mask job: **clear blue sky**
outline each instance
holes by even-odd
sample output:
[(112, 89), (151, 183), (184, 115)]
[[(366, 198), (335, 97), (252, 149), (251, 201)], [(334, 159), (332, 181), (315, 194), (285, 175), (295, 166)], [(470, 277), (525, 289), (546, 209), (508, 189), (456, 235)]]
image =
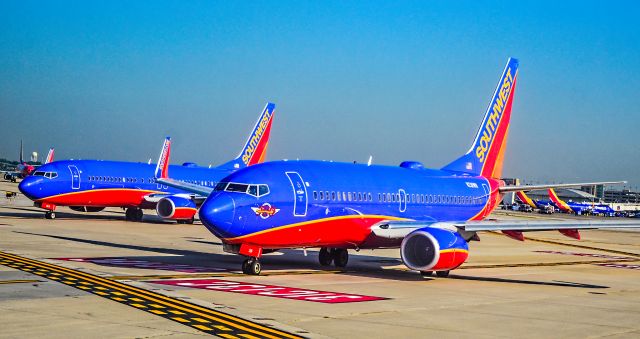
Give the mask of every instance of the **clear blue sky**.
[(249, 1), (85, 1), (61, 2), (1, 1), (0, 6), (0, 157), (16, 158), (20, 137), (25, 139), (25, 150), (45, 153), (48, 146), (56, 146), (57, 158), (94, 158), (142, 162), (157, 157), (164, 135), (174, 137), (173, 162), (223, 163), (237, 154), (265, 101), (278, 104), (268, 159), (297, 158), (365, 162), (371, 153), (376, 163), (397, 164), (403, 160), (418, 160), (430, 167), (441, 167), (468, 149), (508, 56), (521, 59), (504, 174), (541, 182), (558, 181), (628, 179), (631, 186), (640, 186), (640, 24), (640, 2), (634, 1), (441, 1), (360, 1)]

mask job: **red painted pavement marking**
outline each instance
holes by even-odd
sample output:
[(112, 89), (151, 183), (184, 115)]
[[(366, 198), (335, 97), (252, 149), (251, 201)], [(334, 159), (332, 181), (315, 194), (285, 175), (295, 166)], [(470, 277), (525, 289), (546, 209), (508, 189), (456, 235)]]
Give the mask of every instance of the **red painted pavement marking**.
[(307, 301), (325, 303), (342, 303), (359, 302), (381, 300), (386, 300), (387, 298), (322, 291), (302, 289), (288, 287), (269, 285), (214, 279), (207, 279), (189, 280), (180, 279), (176, 280), (168, 280), (146, 281), (150, 283), (212, 290), (253, 295), (267, 296), (272, 297)]
[(78, 262), (87, 262), (99, 265), (117, 267), (135, 268), (161, 270), (189, 273), (208, 273), (226, 271), (226, 269), (211, 267), (187, 265), (188, 264), (177, 264), (154, 261), (124, 258), (114, 257), (105, 257), (101, 258), (53, 258), (51, 259)]

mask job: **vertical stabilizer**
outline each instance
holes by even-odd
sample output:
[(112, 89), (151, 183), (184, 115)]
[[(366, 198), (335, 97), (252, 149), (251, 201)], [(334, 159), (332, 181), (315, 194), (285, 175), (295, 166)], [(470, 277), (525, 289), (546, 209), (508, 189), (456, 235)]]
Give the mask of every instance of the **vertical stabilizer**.
[(517, 59), (510, 58), (501, 77), (489, 106), (471, 147), (466, 154), (444, 167), (443, 170), (481, 176), (489, 178), (500, 178), (502, 173), (502, 167), (508, 132), (512, 106), (515, 90), (519, 63)]

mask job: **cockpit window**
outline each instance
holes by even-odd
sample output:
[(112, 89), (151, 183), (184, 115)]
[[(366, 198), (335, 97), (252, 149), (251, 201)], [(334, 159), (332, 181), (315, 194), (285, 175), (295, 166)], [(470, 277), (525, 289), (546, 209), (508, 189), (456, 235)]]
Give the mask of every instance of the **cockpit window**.
[(247, 191), (248, 185), (246, 184), (232, 183), (228, 183), (230, 184), (226, 187), (225, 191), (230, 192), (237, 192), (246, 193)]
[(259, 196), (263, 196), (269, 194), (269, 189), (268, 185), (262, 184), (260, 185), (259, 186)]
[(46, 172), (45, 175), (46, 178), (48, 178), (52, 179), (57, 177), (58, 176), (57, 172)]
[(220, 182), (215, 186), (214, 191), (224, 191), (229, 192), (244, 193), (256, 197), (260, 197), (269, 194), (270, 191), (268, 185), (264, 184), (248, 184), (238, 183)]
[(249, 188), (247, 192), (250, 195), (257, 197), (258, 195), (258, 186), (256, 185), (249, 185)]
[(33, 176), (45, 176), (45, 172), (41, 171), (37, 171), (33, 173)]
[(214, 191), (220, 191), (224, 190), (228, 183), (229, 182), (220, 182), (215, 186)]

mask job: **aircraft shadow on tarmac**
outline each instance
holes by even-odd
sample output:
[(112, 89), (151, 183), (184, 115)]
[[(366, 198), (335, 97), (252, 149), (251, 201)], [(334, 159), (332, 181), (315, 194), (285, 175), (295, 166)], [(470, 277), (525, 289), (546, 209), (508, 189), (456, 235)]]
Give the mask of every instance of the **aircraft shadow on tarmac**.
[[(84, 213), (62, 212), (55, 210), (57, 220), (74, 220), (78, 219), (93, 220), (103, 220), (124, 221), (124, 212), (116, 211), (108, 211), (113, 215), (94, 213)], [(0, 217), (7, 217), (23, 219), (45, 219), (44, 210), (40, 211), (36, 211), (32, 208), (9, 206), (1, 206), (4, 208), (21, 212), (0, 212)], [(159, 224), (174, 224), (174, 221), (167, 221), (155, 215), (144, 215), (142, 223)]]
[[(166, 255), (156, 256), (145, 255), (117, 257), (122, 259), (141, 260), (171, 264), (198, 266), (204, 268), (221, 269), (229, 271), (238, 271), (243, 257), (237, 255), (209, 253), (196, 251), (126, 244), (62, 236), (18, 231), (12, 231), (16, 233), (53, 238), (63, 240), (94, 245), (161, 253)], [(401, 261), (393, 258), (350, 253), (349, 267), (345, 269), (338, 269), (340, 274), (373, 278), (406, 281), (431, 281), (436, 279), (423, 277), (416, 272), (400, 269), (385, 269), (384, 267), (401, 265)], [(293, 271), (301, 274), (300, 270), (328, 270), (335, 271), (336, 267), (320, 267), (317, 261), (317, 251), (308, 251), (308, 255), (304, 256), (303, 250), (286, 249), (272, 254), (265, 254), (261, 259), (263, 265), (267, 270), (282, 271)], [(537, 281), (488, 277), (483, 277), (460, 275), (458, 270), (450, 275), (448, 279), (492, 282), (577, 288), (600, 289), (610, 288), (607, 286), (587, 284), (575, 282), (555, 281)], [(221, 243), (199, 240), (187, 240), (193, 242), (222, 246)]]

